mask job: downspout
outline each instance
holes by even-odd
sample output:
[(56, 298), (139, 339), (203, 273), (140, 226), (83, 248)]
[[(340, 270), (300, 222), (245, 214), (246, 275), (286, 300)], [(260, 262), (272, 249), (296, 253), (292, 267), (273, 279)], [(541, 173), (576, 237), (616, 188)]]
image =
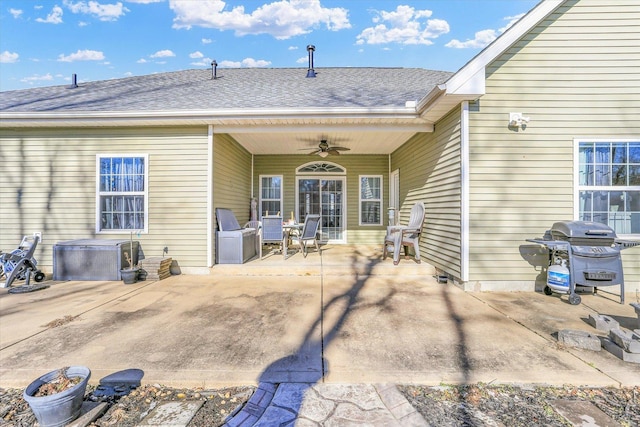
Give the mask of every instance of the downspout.
[(207, 171), (207, 248), (207, 265), (210, 269), (214, 264), (214, 238), (213, 215), (213, 205), (214, 201), (213, 188), (213, 165), (214, 161), (213, 154), (213, 125), (208, 125), (207, 146), (207, 156), (208, 160)]
[(254, 196), (254, 155), (252, 152), (251, 157), (251, 198), (255, 197)]
[(470, 166), (469, 161), (469, 101), (463, 101), (461, 105), (461, 176), (461, 256), (461, 280), (465, 283), (469, 281), (469, 247), (470, 243), (469, 228), (469, 209), (470, 185), (469, 170)]

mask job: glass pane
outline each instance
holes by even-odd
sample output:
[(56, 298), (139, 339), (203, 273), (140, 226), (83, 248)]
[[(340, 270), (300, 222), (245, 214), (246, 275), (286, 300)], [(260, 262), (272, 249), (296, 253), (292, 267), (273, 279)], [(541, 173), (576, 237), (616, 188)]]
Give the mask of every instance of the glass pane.
[(579, 148), (580, 158), (580, 163), (594, 163), (594, 147), (592, 143), (581, 143)]
[(311, 213), (314, 214), (320, 214), (320, 181), (317, 179), (300, 179), (298, 186), (299, 201), (298, 210), (298, 217), (299, 221), (303, 221), (307, 214)]
[(629, 185), (632, 186), (640, 186), (640, 165), (636, 166), (629, 166)]
[(607, 186), (611, 185), (611, 179), (610, 164), (595, 164), (595, 186)]
[(145, 187), (144, 179), (145, 175), (144, 158), (134, 158), (134, 174), (133, 191), (144, 191)]
[(593, 185), (594, 177), (593, 169), (593, 165), (589, 164), (590, 165), (582, 164), (582, 162), (579, 166), (579, 185)]
[(262, 215), (275, 215), (279, 212), (282, 214), (279, 201), (262, 201), (261, 208), (262, 206)]
[(622, 164), (627, 162), (627, 143), (617, 143), (612, 145), (612, 163), (617, 164)]
[(380, 178), (370, 177), (361, 177), (361, 199), (365, 200), (370, 199), (380, 199)]
[(100, 198), (101, 220), (101, 230), (120, 230), (124, 229), (131, 230), (137, 230), (144, 229), (144, 196), (104, 196)]
[(370, 202), (364, 201), (366, 202), (362, 202), (361, 217), (361, 224), (380, 224), (380, 202)]
[(625, 194), (625, 198), (626, 210), (629, 215), (629, 222), (630, 220), (629, 228), (630, 228), (629, 232), (635, 234), (640, 234), (640, 191), (627, 191)]
[(111, 191), (111, 159), (107, 158), (100, 158), (100, 191)]
[(610, 143), (597, 143), (596, 146), (595, 159), (595, 163), (601, 163), (608, 164), (611, 162), (610, 155)]
[(607, 186), (611, 185), (610, 149), (610, 143), (600, 143), (596, 144), (595, 161), (595, 166), (594, 170), (595, 176), (594, 183), (598, 186)]
[(623, 186), (627, 185), (627, 165), (612, 165), (612, 185), (617, 186)]
[(262, 199), (280, 199), (281, 187), (281, 181), (280, 177), (262, 177)]
[(633, 163), (640, 164), (640, 143), (630, 143), (629, 146), (629, 163)]

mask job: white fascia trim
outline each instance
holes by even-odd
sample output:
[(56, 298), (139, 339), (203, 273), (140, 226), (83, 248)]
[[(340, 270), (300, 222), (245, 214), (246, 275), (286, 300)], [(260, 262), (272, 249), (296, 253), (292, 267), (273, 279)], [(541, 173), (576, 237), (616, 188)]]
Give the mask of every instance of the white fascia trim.
[(262, 133), (268, 132), (273, 133), (323, 132), (400, 132), (404, 133), (409, 132), (433, 132), (433, 123), (422, 121), (418, 124), (414, 124), (400, 123), (394, 124), (385, 123), (378, 125), (370, 123), (364, 124), (322, 124), (324, 123), (312, 124), (308, 123), (304, 124), (270, 125), (215, 125), (215, 129), (216, 133), (234, 133), (239, 134)]
[(535, 7), (507, 30), (465, 65), (446, 82), (447, 94), (465, 93), (469, 86), (469, 82), (478, 78), (478, 74), (481, 73), (484, 80), (484, 73), (485, 67), (499, 56), (536, 25), (548, 16), (566, 0), (544, 0)]
[(416, 109), (418, 113), (422, 114), (429, 110), (432, 106), (436, 104), (446, 93), (447, 88), (446, 85), (442, 84), (434, 87), (426, 96), (419, 100), (416, 106)]
[(262, 119), (268, 118), (273, 119), (329, 118), (378, 118), (401, 119), (413, 119), (418, 117), (415, 107), (403, 107), (401, 108), (320, 108), (298, 109), (231, 109), (209, 110), (161, 111), (115, 111), (93, 112), (70, 111), (60, 112), (8, 112), (0, 113), (0, 119), (3, 123), (25, 121), (55, 121), (59, 120), (74, 121), (90, 120), (99, 121), (132, 120), (167, 120), (174, 122), (181, 120), (203, 120), (208, 121)]

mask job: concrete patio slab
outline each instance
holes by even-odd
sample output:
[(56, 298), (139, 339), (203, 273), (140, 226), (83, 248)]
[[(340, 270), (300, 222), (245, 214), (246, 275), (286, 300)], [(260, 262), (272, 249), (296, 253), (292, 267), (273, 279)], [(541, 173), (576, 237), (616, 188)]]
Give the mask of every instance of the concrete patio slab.
[[(539, 293), (517, 292), (519, 293), (478, 293), (469, 295), (482, 301), (502, 315), (520, 324), (524, 330), (538, 335), (554, 345), (556, 341), (556, 333), (563, 329), (582, 330), (602, 338), (607, 337), (608, 333), (597, 330), (589, 324), (589, 314), (608, 315), (618, 321), (621, 327), (627, 327), (633, 323), (634, 317), (634, 309), (628, 304), (620, 304), (618, 298), (610, 298), (601, 293), (595, 294), (581, 295), (582, 303), (578, 305), (572, 305), (567, 302), (566, 296), (553, 295), (549, 296)], [(621, 360), (605, 351), (596, 352), (587, 350), (567, 347), (561, 350), (575, 357), (574, 367), (580, 366), (582, 361), (621, 385), (628, 386), (640, 384), (640, 372), (635, 365)], [(574, 382), (569, 382), (573, 384), (582, 384)], [(627, 300), (631, 297), (629, 293)]]
[(640, 383), (637, 365), (631, 366), (607, 352), (591, 352), (561, 347), (553, 334), (562, 328), (595, 330), (586, 323), (589, 313), (607, 314), (624, 324), (636, 318), (632, 307), (598, 295), (583, 295), (583, 304), (574, 307), (559, 298), (538, 293), (466, 293), (451, 284), (439, 284), (433, 277), (433, 268), (404, 259), (395, 268), (390, 259), (380, 261), (381, 248), (343, 247), (335, 246), (303, 258), (299, 253), (285, 261), (280, 255), (238, 266), (216, 266), (208, 276), (180, 275), (160, 281), (124, 285), (120, 282), (74, 282), (54, 283), (47, 289), (29, 294), (11, 294), (0, 290), (0, 387), (24, 387), (40, 374), (69, 365), (87, 365), (92, 371), (92, 381), (125, 369), (136, 368), (144, 371), (143, 383), (160, 383), (169, 386), (195, 386), (212, 387), (272, 382), (321, 383), (419, 383), (426, 384), (476, 382), (606, 385)]

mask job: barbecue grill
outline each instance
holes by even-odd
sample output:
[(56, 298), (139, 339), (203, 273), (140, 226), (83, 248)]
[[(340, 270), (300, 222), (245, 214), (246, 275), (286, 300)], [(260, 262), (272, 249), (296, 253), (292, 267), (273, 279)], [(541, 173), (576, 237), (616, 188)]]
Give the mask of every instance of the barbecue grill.
[[(549, 265), (563, 263), (569, 270), (569, 281), (568, 285), (569, 301), (572, 305), (580, 304), (581, 300), (580, 296), (576, 294), (576, 286), (591, 287), (596, 293), (598, 287), (620, 285), (620, 302), (624, 305), (624, 279), (621, 255), (621, 250), (640, 245), (637, 241), (620, 240), (613, 229), (602, 223), (579, 221), (562, 221), (554, 223), (541, 239), (526, 239), (528, 241), (543, 245), (549, 250)], [(548, 296), (559, 289), (546, 285), (544, 291)]]

